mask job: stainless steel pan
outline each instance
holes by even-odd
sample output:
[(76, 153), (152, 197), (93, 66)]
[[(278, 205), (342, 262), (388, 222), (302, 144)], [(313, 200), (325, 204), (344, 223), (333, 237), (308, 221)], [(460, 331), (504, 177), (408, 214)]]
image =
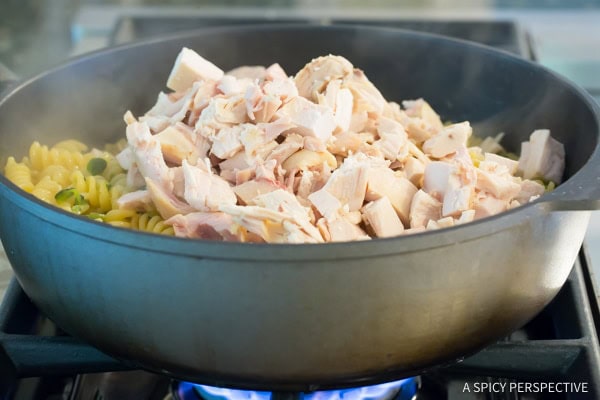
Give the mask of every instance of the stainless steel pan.
[(209, 242), (162, 237), (115, 228), (52, 209), (0, 177), (0, 235), (21, 286), (39, 307), (68, 332), (121, 359), (140, 364), (149, 369), (200, 382), (241, 387), (303, 389), (359, 384), (395, 378), (474, 352), (527, 322), (553, 298), (565, 281), (582, 242), (590, 214), (600, 203), (599, 109), (590, 96), (545, 68), (502, 52), (440, 37), (397, 30), (353, 27), (268, 26), (210, 29), (95, 53), (76, 60), (21, 84), (0, 100), (0, 163), (9, 155), (23, 155), (32, 140), (54, 141), (74, 137), (98, 145), (123, 137), (122, 113), (128, 108), (140, 114), (154, 102), (182, 45), (191, 47), (226, 70), (241, 64), (281, 63), (288, 72), (295, 71), (313, 57), (327, 53), (342, 54), (365, 71), (389, 100), (425, 97), (446, 120), (470, 120), (480, 136), (506, 132), (506, 145), (513, 150), (536, 128), (548, 128), (567, 148), (566, 182), (532, 204), (468, 225), (410, 236), (361, 242), (318, 245), (264, 245)]

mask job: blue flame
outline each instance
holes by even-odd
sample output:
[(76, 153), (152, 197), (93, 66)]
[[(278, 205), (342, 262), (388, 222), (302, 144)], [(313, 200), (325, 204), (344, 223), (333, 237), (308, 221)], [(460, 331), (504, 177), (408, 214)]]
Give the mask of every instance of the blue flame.
[[(299, 399), (306, 400), (408, 400), (413, 398), (417, 391), (417, 381), (414, 377), (402, 380), (381, 384), (363, 387), (337, 390), (319, 391), (308, 393), (302, 393)], [(178, 390), (181, 400), (187, 400), (191, 398), (190, 393), (193, 391), (204, 400), (271, 400), (272, 393), (267, 391), (252, 391), (222, 388), (196, 384), (186, 383), (181, 383)]]

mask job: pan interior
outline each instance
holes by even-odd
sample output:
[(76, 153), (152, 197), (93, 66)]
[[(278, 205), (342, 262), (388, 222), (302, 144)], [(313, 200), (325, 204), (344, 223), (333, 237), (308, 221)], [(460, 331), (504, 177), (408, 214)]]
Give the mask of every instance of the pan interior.
[(546, 70), (507, 54), (439, 37), (391, 29), (343, 27), (271, 26), (203, 30), (161, 40), (109, 50), (85, 57), (30, 81), (2, 103), (0, 110), (0, 163), (4, 164), (8, 155), (23, 156), (34, 139), (48, 145), (65, 138), (77, 138), (89, 144), (100, 146), (124, 136), (123, 113), (130, 108), (137, 116), (149, 109), (164, 86), (176, 55), (183, 46), (190, 47), (225, 70), (244, 65), (280, 63), (289, 74), (293, 74), (312, 58), (330, 53), (345, 56), (356, 66), (362, 69), (390, 102), (422, 97), (427, 100), (445, 121), (471, 120), (476, 134), (483, 137), (505, 132), (504, 145), (513, 152), (520, 153), (520, 144), (536, 128), (550, 128), (553, 136), (565, 144), (567, 157), (566, 174), (570, 176), (584, 165), (596, 146), (598, 131), (595, 117), (580, 95), (573, 87)]

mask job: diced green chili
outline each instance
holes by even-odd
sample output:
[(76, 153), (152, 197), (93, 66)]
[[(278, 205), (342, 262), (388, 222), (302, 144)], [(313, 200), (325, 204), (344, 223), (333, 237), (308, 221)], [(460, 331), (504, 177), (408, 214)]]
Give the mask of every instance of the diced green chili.
[(72, 212), (78, 214), (82, 214), (86, 212), (89, 208), (89, 205), (87, 204), (82, 204), (78, 205), (75, 205), (71, 207)]
[(98, 213), (96, 212), (92, 212), (87, 215), (88, 218), (95, 220), (99, 219), (102, 220), (105, 216), (105, 214)]
[(89, 205), (89, 204), (85, 198), (81, 194), (77, 194), (77, 195), (75, 198), (74, 204), (77, 205)]
[(88, 201), (82, 196), (84, 195), (79, 194), (75, 199), (74, 204), (71, 208), (72, 211), (77, 214), (82, 214), (89, 210), (90, 207)]
[(88, 172), (93, 175), (98, 175), (102, 173), (106, 168), (107, 167), (107, 163), (105, 159), (101, 158), (92, 158), (88, 163), (86, 169), (87, 167)]
[(78, 194), (76, 189), (71, 187), (69, 187), (61, 190), (54, 195), (56, 201), (61, 203), (66, 201)]

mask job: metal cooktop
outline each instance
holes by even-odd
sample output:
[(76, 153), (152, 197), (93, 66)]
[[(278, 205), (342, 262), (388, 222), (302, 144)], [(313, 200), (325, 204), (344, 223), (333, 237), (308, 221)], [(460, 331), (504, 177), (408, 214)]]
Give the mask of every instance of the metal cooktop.
[[(595, 294), (589, 275), (589, 264), (582, 250), (565, 285), (554, 300), (535, 318), (522, 328), (495, 344), (453, 365), (437, 367), (426, 371), (414, 380), (410, 399), (462, 400), (489, 399), (600, 399), (600, 352), (598, 344), (598, 330), (600, 326), (600, 311), (595, 303), (588, 302)], [(194, 385), (170, 381), (167, 377), (138, 370), (129, 365), (125, 365), (61, 331), (32, 304), (17, 283), (13, 280), (0, 309), (0, 399), (101, 399), (105, 400), (150, 399), (257, 400), (309, 399), (308, 394), (294, 393), (255, 394), (247, 392), (234, 398), (219, 396), (215, 398), (195, 397)], [(543, 384), (562, 388), (562, 392), (540, 390)], [(323, 392), (312, 400), (325, 400)], [(359, 396), (356, 400), (378, 400)], [(342, 396), (337, 396), (326, 400), (341, 400)], [(406, 400), (398, 395), (390, 400)]]

